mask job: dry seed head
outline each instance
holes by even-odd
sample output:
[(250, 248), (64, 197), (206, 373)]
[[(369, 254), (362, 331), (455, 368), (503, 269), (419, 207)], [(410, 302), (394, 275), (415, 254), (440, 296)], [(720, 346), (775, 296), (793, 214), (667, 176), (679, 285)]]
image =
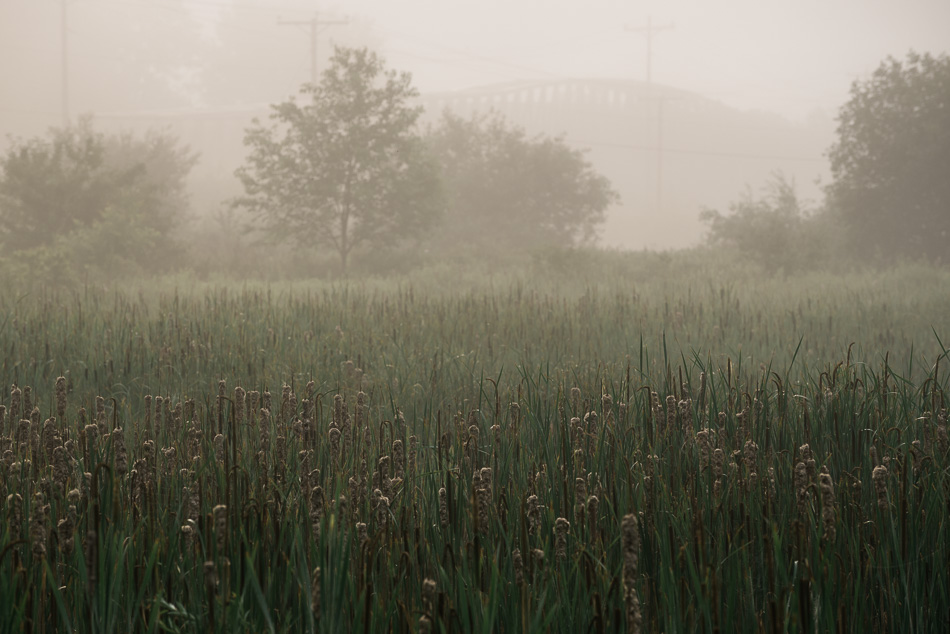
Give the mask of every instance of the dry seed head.
[(521, 586), (524, 584), (524, 568), (523, 561), (520, 549), (515, 548), (512, 552), (512, 560), (516, 585)]
[(821, 513), (823, 528), (823, 540), (830, 542), (834, 542), (835, 538), (835, 527), (836, 505), (833, 481), (828, 471), (827, 467), (823, 467), (819, 479), (819, 485), (821, 496), (822, 509)]
[(540, 534), (541, 517), (539, 501), (537, 495), (530, 495), (526, 501), (526, 512), (528, 528), (528, 533), (537, 535)]
[(435, 604), (435, 599), (437, 587), (436, 581), (428, 577), (423, 580), (422, 587), (422, 592), (423, 608), (426, 613), (431, 614), (434, 612)]
[(752, 474), (757, 471), (756, 466), (758, 447), (756, 443), (751, 440), (746, 440), (743, 450), (743, 462), (748, 473)]
[(888, 468), (880, 464), (872, 470), (872, 479), (875, 489), (879, 508), (883, 511), (887, 511), (889, 506), (887, 498), (887, 485), (886, 481), (888, 474)]
[(55, 386), (56, 410), (58, 419), (64, 419), (67, 405), (67, 382), (64, 376), (61, 376), (56, 379)]
[(116, 472), (120, 477), (124, 477), (128, 472), (128, 454), (125, 442), (123, 428), (117, 427), (112, 431), (111, 438), (114, 446), (115, 466)]
[(225, 553), (225, 548), (228, 522), (227, 509), (226, 505), (220, 504), (213, 507), (214, 529), (218, 551), (220, 553)]
[(206, 591), (210, 594), (214, 594), (216, 591), (218, 583), (216, 568), (214, 561), (205, 561), (203, 566)]
[(570, 527), (568, 520), (562, 517), (558, 517), (555, 521), (555, 525), (553, 530), (555, 535), (555, 554), (557, 559), (561, 560), (567, 557), (567, 534)]
[(45, 502), (45, 496), (41, 491), (37, 491), (34, 495), (31, 508), (30, 527), (30, 536), (32, 544), (32, 551), (35, 559), (41, 559), (45, 557), (46, 553), (46, 543), (48, 536), (48, 516), (50, 507)]
[(447, 503), (447, 495), (445, 487), (441, 487), (438, 492), (440, 525), (444, 529), (448, 528), (449, 521), (449, 517)]

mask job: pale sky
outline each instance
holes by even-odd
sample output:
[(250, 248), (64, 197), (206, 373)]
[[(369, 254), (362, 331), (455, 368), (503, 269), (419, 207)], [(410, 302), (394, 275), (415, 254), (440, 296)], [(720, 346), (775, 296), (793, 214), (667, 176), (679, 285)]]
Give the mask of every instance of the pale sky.
[[(950, 49), (950, 0), (670, 0), (647, 2), (596, 0), (348, 0), (325, 9), (371, 19), (382, 37), (385, 55), (392, 66), (412, 71), (417, 85), (424, 91), (440, 91), (508, 80), (562, 77), (646, 78), (646, 38), (640, 33), (625, 31), (625, 27), (645, 26), (649, 15), (656, 26), (670, 25), (674, 28), (656, 33), (653, 42), (653, 81), (698, 92), (736, 107), (767, 109), (798, 119), (819, 108), (832, 113), (845, 101), (852, 81), (869, 73), (889, 54), (902, 59), (910, 49), (938, 53)], [(332, 27), (324, 35), (332, 40)]]

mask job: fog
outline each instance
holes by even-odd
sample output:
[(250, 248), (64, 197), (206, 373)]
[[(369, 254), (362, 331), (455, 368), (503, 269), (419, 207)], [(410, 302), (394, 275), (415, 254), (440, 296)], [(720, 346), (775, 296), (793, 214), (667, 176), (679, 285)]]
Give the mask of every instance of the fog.
[(6, 136), (30, 137), (82, 114), (93, 114), (97, 127), (110, 131), (169, 128), (202, 156), (191, 177), (194, 213), (210, 215), (239, 187), (232, 174), (243, 156), (242, 131), (254, 116), (265, 115), (269, 104), (285, 100), (313, 75), (311, 21), (316, 20), (316, 70), (326, 63), (334, 45), (368, 46), (380, 52), (390, 67), (410, 72), (430, 118), (446, 107), (465, 112), (493, 107), (532, 132), (560, 135), (573, 147), (586, 148), (595, 167), (613, 182), (623, 201), (609, 211), (599, 243), (626, 248), (676, 248), (698, 243), (703, 231), (697, 215), (703, 206), (723, 208), (747, 185), (757, 187), (778, 170), (794, 180), (803, 199), (818, 199), (829, 172), (824, 153), (834, 138), (834, 117), (854, 80), (867, 77), (886, 56), (903, 57), (910, 49), (939, 53), (947, 50), (950, 2), (925, 0), (904, 4), (885, 0), (826, 2), (695, 1), (633, 2), (533, 0), (493, 0), (438, 2), (431, 0), (356, 0), (336, 4), (281, 0), (0, 0), (0, 150), (7, 146)]

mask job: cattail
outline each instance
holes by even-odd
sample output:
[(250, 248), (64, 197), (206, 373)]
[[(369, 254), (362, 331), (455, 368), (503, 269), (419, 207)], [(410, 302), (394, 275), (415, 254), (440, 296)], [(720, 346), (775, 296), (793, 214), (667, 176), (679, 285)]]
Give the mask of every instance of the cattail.
[(70, 556), (74, 549), (74, 534), (77, 524), (77, 510), (76, 506), (80, 499), (80, 495), (79, 491), (74, 489), (67, 494), (69, 505), (66, 517), (60, 520), (57, 524), (57, 535), (60, 549), (65, 556)]
[(340, 470), (341, 458), (341, 432), (339, 428), (335, 427), (331, 427), (328, 432), (331, 459), (335, 470)]
[(599, 503), (599, 498), (595, 495), (590, 495), (587, 500), (586, 509), (590, 526), (590, 531), (592, 539), (597, 539), (598, 529), (597, 523), (598, 521)]
[(758, 447), (756, 443), (751, 440), (747, 440), (744, 445), (743, 452), (743, 463), (748, 473), (753, 475), (756, 471), (756, 467)]
[(563, 560), (567, 555), (567, 533), (570, 527), (568, 520), (559, 516), (555, 521), (555, 525), (553, 530), (555, 535), (555, 555), (558, 560)]
[(684, 440), (687, 445), (693, 440), (694, 429), (692, 407), (692, 401), (688, 398), (679, 401), (677, 405), (681, 420), (681, 429)]
[(246, 392), (243, 387), (238, 386), (233, 389), (233, 412), (235, 429), (240, 430), (243, 426), (245, 421), (246, 407)]
[(46, 553), (46, 544), (48, 536), (48, 516), (50, 507), (45, 502), (45, 496), (41, 491), (37, 491), (34, 495), (30, 518), (30, 537), (32, 544), (32, 552), (35, 559), (41, 559), (45, 557)]
[(526, 512), (528, 528), (528, 533), (537, 535), (540, 534), (541, 517), (539, 501), (537, 495), (532, 495), (527, 498), (526, 505)]
[(56, 411), (57, 416), (60, 420), (64, 420), (67, 404), (67, 382), (64, 376), (61, 376), (56, 379), (55, 386)]
[(887, 498), (887, 485), (886, 481), (888, 474), (888, 470), (886, 466), (880, 465), (873, 469), (872, 474), (872, 479), (875, 489), (879, 508), (883, 511), (887, 511), (889, 506)]
[(432, 621), (430, 617), (424, 614), (419, 617), (418, 622), (418, 630), (419, 634), (430, 634), (432, 629)]
[(808, 482), (807, 469), (805, 463), (800, 461), (796, 465), (794, 471), (793, 483), (795, 488), (799, 514), (803, 514), (807, 511), (808, 495)]
[(123, 428), (117, 427), (112, 431), (111, 438), (114, 449), (114, 457), (116, 474), (123, 478), (128, 472), (128, 454), (125, 442)]
[(578, 477), (575, 478), (574, 495), (574, 510), (575, 520), (578, 525), (582, 525), (585, 513), (585, 507), (587, 499), (587, 486), (584, 478)]
[(22, 531), (23, 515), (23, 500), (20, 494), (14, 493), (7, 496), (6, 501), (6, 507), (8, 514), (7, 520), (10, 531), (10, 542), (17, 541), (20, 537)]
[(376, 515), (376, 520), (377, 528), (384, 530), (388, 525), (388, 521), (390, 512), (389, 507), (390, 501), (389, 497), (383, 496), (381, 489), (375, 489), (373, 493), (374, 499), (374, 507)]
[(247, 393), (246, 402), (248, 423), (252, 430), (256, 428), (258, 423), (258, 415), (260, 410), (261, 398), (260, 392), (256, 390), (253, 390)]
[(226, 552), (226, 548), (228, 521), (227, 505), (219, 504), (214, 507), (212, 512), (214, 525), (214, 532), (216, 540), (217, 551), (220, 555)]
[(434, 614), (435, 608), (435, 601), (437, 586), (436, 581), (428, 577), (423, 580), (422, 587), (422, 593), (423, 609), (425, 613), (430, 615)]
[(834, 542), (835, 538), (835, 521), (836, 513), (834, 488), (832, 478), (828, 471), (827, 467), (823, 467), (819, 479), (819, 485), (821, 496), (822, 509), (821, 513), (823, 528), (823, 540), (829, 542)]
[(9, 416), (11, 424), (19, 419), (20, 415), (21, 401), (22, 391), (14, 385), (11, 390), (11, 402)]
[(534, 569), (534, 575), (538, 575), (543, 571), (545, 558), (545, 551), (539, 548), (536, 548), (531, 551)]
[(666, 398), (666, 417), (664, 431), (668, 431), (674, 428), (676, 417), (676, 398), (672, 395), (668, 395)]
[(579, 413), (580, 409), (581, 391), (577, 386), (572, 387), (570, 392), (571, 396), (572, 407), (575, 413)]
[(592, 437), (597, 434), (598, 426), (598, 414), (593, 410), (584, 415), (584, 424), (585, 432), (588, 437)]
[(322, 487), (316, 486), (311, 489), (309, 500), (312, 537), (315, 543), (319, 543), (322, 527), (321, 523), (324, 510), (324, 495)]
[(640, 633), (642, 624), (642, 616), (636, 587), (640, 540), (637, 517), (631, 513), (623, 516), (621, 528), (622, 536), (623, 570), (622, 575), (626, 613), (627, 628), (628, 632)]
[(215, 595), (218, 583), (218, 579), (217, 575), (215, 561), (205, 561), (203, 566), (205, 586), (207, 594), (210, 600)]
[(480, 475), (478, 473), (472, 478), (478, 477), (478, 483), (473, 482), (477, 512), (477, 530), (483, 534), (488, 532), (489, 526), (489, 509), (491, 505), (489, 488), (484, 483)]
[(23, 390), (23, 409), (24, 417), (30, 417), (34, 408), (32, 400), (32, 386), (25, 386)]
[(71, 470), (71, 464), (67, 453), (65, 447), (60, 446), (53, 449), (52, 468), (52, 474), (53, 480), (61, 492), (66, 490)]
[(226, 453), (226, 444), (224, 435), (219, 433), (215, 436), (213, 440), (215, 455), (215, 460), (219, 467), (224, 468)]
[(358, 541), (361, 546), (368, 541), (368, 529), (367, 524), (359, 521), (356, 525), (357, 533), (357, 537)]
[(705, 428), (696, 433), (696, 444), (699, 451), (700, 465), (700, 469), (704, 470), (710, 466), (711, 459), (714, 443), (711, 437), (711, 429)]
[(403, 442), (397, 438), (392, 444), (392, 460), (394, 471), (394, 477), (401, 480), (405, 478), (405, 454)]
[(799, 447), (799, 458), (806, 466), (806, 471), (808, 483), (814, 483), (817, 479), (817, 473), (816, 462), (812, 451), (807, 443)]
[(440, 524), (443, 530), (448, 528), (449, 522), (449, 518), (447, 500), (447, 493), (445, 487), (441, 487), (438, 492)]
[(713, 474), (715, 478), (714, 485), (714, 495), (718, 497), (721, 493), (722, 487), (723, 470), (725, 459), (724, 451), (722, 449), (717, 447), (713, 452), (712, 460)]
[(99, 433), (99, 428), (95, 425), (89, 424), (85, 426), (84, 430), (86, 442), (86, 462), (87, 466), (93, 464), (95, 459), (95, 455)]
[(407, 476), (410, 480), (416, 475), (417, 463), (418, 440), (416, 436), (410, 435), (408, 439), (409, 445), (409, 449), (407, 463)]
[(512, 552), (512, 560), (516, 585), (520, 586), (524, 585), (524, 568), (523, 561), (520, 549), (515, 548)]
[(279, 424), (284, 425), (288, 424), (292, 415), (291, 404), (292, 390), (290, 386), (285, 384), (282, 388)]

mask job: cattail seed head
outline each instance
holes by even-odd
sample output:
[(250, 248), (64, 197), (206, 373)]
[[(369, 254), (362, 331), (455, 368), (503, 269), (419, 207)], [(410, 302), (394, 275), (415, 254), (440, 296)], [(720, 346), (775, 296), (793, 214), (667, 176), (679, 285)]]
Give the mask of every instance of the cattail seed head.
[(872, 470), (872, 479), (875, 489), (879, 508), (883, 511), (887, 511), (889, 506), (887, 496), (887, 484), (888, 468), (880, 464)]
[(836, 505), (833, 481), (827, 467), (823, 467), (819, 479), (819, 487), (821, 495), (821, 499), (822, 509), (821, 513), (823, 529), (823, 540), (832, 543), (835, 539), (835, 531)]
[(520, 586), (524, 585), (524, 565), (520, 549), (515, 548), (512, 552), (512, 560), (516, 585)]
[(558, 560), (563, 560), (567, 555), (567, 534), (570, 527), (568, 520), (562, 517), (560, 517), (555, 520), (554, 532), (555, 536), (555, 555)]
[(447, 493), (445, 487), (441, 487), (438, 492), (439, 510), (440, 525), (444, 529), (448, 528), (449, 518), (447, 502)]

